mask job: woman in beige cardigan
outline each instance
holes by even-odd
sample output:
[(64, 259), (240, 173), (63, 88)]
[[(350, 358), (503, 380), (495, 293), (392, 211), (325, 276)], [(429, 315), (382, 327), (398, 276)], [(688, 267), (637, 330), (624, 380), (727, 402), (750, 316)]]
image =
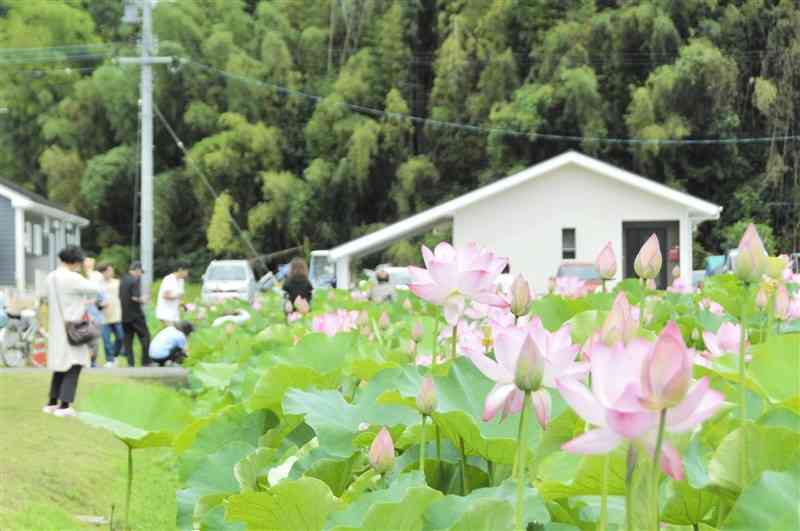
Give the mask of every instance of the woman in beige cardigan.
[(69, 245), (59, 253), (60, 267), (47, 276), (49, 316), (49, 330), (47, 367), (53, 371), (48, 404), (42, 409), (46, 413), (51, 413), (59, 417), (75, 416), (76, 412), (71, 406), (74, 400), (81, 368), (91, 365), (91, 357), (88, 345), (73, 346), (69, 344), (66, 333), (66, 322), (83, 319), (88, 304), (93, 304), (100, 289), (96, 283), (88, 280), (79, 273), (84, 257), (83, 251), (77, 246)]

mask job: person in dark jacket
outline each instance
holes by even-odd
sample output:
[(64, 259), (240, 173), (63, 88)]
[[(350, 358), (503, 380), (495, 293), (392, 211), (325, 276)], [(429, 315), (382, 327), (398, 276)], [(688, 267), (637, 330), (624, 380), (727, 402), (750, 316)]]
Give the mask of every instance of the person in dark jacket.
[(143, 271), (140, 262), (134, 262), (130, 265), (128, 274), (120, 281), (119, 294), (122, 312), (122, 319), (124, 334), (124, 350), (129, 367), (133, 367), (135, 363), (133, 348), (134, 335), (138, 336), (142, 351), (142, 367), (150, 364), (149, 354), (150, 340), (150, 335), (142, 305), (147, 302), (145, 297), (141, 294), (141, 278)]
[[(291, 262), (287, 278), (283, 285), (283, 290), (288, 303), (294, 305), (298, 297), (302, 298), (310, 305), (313, 294), (313, 288), (308, 277), (308, 267), (305, 261), (301, 258), (294, 258)], [(291, 311), (287, 311), (288, 314), (297, 309), (294, 307)]]

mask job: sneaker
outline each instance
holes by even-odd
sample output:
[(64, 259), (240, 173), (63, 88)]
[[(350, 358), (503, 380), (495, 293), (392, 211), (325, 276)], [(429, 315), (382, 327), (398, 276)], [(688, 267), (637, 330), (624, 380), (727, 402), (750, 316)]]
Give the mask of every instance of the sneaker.
[(42, 412), (46, 414), (52, 414), (58, 409), (58, 405), (47, 405), (42, 408)]
[(73, 417), (77, 416), (77, 412), (71, 406), (66, 408), (59, 408), (55, 410), (53, 414), (58, 417)]
[(104, 367), (108, 369), (115, 368), (116, 366), (114, 362), (110, 361), (109, 361), (105, 363)]

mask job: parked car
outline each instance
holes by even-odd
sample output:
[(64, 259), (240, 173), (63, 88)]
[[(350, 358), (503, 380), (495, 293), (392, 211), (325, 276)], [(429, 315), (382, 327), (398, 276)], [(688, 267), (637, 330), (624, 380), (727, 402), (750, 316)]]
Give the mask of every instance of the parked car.
[(555, 282), (555, 279), (561, 277), (574, 277), (584, 281), (586, 287), (589, 292), (596, 290), (602, 283), (602, 278), (595, 268), (594, 263), (590, 262), (570, 261), (562, 262), (555, 276), (551, 278), (551, 282)]
[(201, 295), (202, 302), (206, 304), (213, 304), (228, 299), (235, 298), (252, 303), (255, 299), (258, 288), (254, 273), (248, 261), (244, 260), (218, 260), (210, 263), (203, 277), (203, 283)]
[(726, 262), (726, 255), (710, 255), (706, 257), (704, 262), (705, 276), (711, 276), (720, 274), (725, 272), (724, 270)]

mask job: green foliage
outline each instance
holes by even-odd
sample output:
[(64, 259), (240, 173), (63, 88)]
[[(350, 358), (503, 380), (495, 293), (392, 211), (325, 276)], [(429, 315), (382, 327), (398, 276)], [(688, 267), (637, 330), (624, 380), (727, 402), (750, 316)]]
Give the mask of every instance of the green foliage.
[(238, 243), (234, 239), (232, 220), (234, 205), (232, 197), (226, 193), (222, 193), (215, 200), (213, 213), (207, 229), (207, 237), (209, 249), (216, 254), (220, 254), (238, 249)]

